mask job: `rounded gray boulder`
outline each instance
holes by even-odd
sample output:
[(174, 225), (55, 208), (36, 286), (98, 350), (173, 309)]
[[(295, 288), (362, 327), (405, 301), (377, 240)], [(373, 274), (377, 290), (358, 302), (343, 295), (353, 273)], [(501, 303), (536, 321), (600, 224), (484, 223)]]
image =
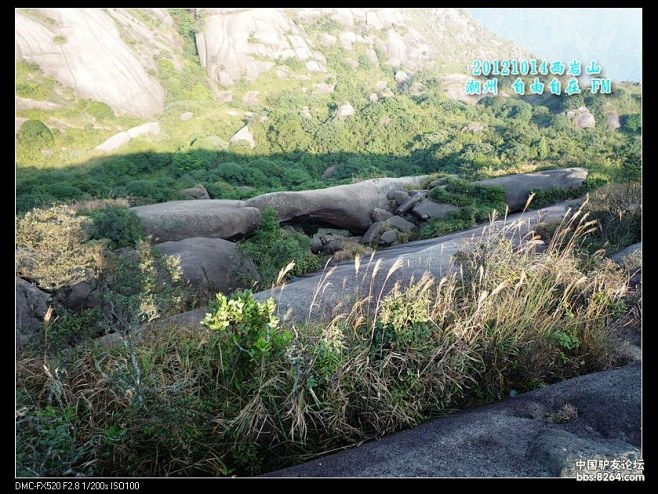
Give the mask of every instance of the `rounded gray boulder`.
[(556, 189), (565, 190), (578, 189), (587, 178), (588, 172), (585, 168), (566, 168), (564, 169), (549, 170), (532, 173), (510, 175), (474, 182), (475, 184), (489, 186), (501, 186), (505, 191), (506, 199), (510, 212), (517, 212), (523, 210), (529, 195), (533, 191)]
[(215, 200), (186, 200), (182, 201), (174, 201), (131, 208), (141, 219), (146, 231), (155, 243), (181, 240), (186, 238), (197, 237), (219, 238), (229, 240), (240, 238), (252, 232), (260, 225), (261, 215), (259, 209), (252, 207), (245, 207), (243, 201)]
[(350, 230), (354, 234), (361, 235), (372, 225), (371, 213), (375, 208), (388, 209), (388, 193), (401, 189), (406, 185), (420, 184), (424, 177), (380, 178), (367, 180), (353, 184), (343, 185), (316, 190), (310, 190), (295, 192), (274, 192), (255, 197), (246, 201), (246, 205), (263, 210), (269, 207), (278, 211), (280, 221), (288, 221), (292, 220), (323, 223)]
[(217, 292), (228, 294), (238, 289), (250, 287), (254, 281), (258, 279), (257, 271), (253, 261), (240, 252), (234, 243), (218, 238), (193, 237), (178, 241), (167, 241), (156, 246), (157, 250), (164, 254), (179, 257), (184, 277), (200, 298), (210, 298)]

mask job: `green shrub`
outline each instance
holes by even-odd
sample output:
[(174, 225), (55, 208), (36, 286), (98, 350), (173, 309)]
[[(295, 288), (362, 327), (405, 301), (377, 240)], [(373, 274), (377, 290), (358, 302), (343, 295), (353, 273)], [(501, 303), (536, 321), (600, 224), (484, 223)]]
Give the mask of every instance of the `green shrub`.
[(24, 194), (17, 195), (16, 202), (16, 210), (19, 214), (38, 207), (46, 207), (57, 201), (54, 197), (46, 193), (30, 193)]
[(92, 220), (91, 235), (91, 239), (108, 239), (112, 248), (130, 247), (134, 247), (138, 241), (142, 239), (144, 235), (144, 230), (140, 219), (134, 212), (126, 208), (114, 207), (108, 207), (93, 211), (90, 216)]
[(41, 149), (46, 146), (52, 144), (53, 138), (52, 132), (50, 130), (44, 123), (38, 120), (27, 120), (21, 126), (17, 136), (19, 143), (25, 146), (36, 149)]
[(274, 314), (276, 307), (275, 301), (271, 298), (262, 303), (255, 300), (250, 290), (233, 292), (230, 299), (219, 292), (210, 304), (210, 311), (202, 321), (202, 325), (221, 334), (221, 340), (225, 345), (228, 367), (237, 371), (244, 372), (242, 379), (247, 379), (254, 370), (254, 366), (260, 364), (262, 359), (269, 358), (273, 355), (281, 357), (285, 351), (293, 335), (288, 331), (282, 330), (279, 326), (279, 321)]
[(623, 118), (623, 129), (632, 134), (637, 134), (641, 133), (641, 115), (638, 113), (634, 114), (628, 115)]
[(111, 107), (105, 103), (97, 101), (86, 100), (81, 103), (81, 111), (85, 112), (92, 116), (98, 120), (114, 118), (114, 113)]
[(107, 330), (124, 334), (129, 333), (142, 324), (165, 316), (179, 313), (189, 309), (192, 296), (185, 283), (179, 257), (162, 255), (145, 240), (138, 240), (135, 250), (123, 250), (112, 252), (107, 255), (105, 278), (109, 290), (104, 302), (112, 307), (113, 318), (107, 321)]
[(310, 238), (289, 227), (283, 227), (279, 225), (277, 211), (271, 208), (266, 208), (263, 212), (260, 226), (253, 236), (241, 242), (238, 247), (255, 262), (261, 277), (261, 287), (267, 287), (275, 282), (279, 273), (289, 262), (294, 261), (295, 265), (287, 276), (296, 276), (317, 269), (319, 265), (319, 257), (310, 252)]
[(494, 209), (500, 215), (506, 211), (506, 202), (504, 189), (497, 186), (484, 186), (471, 183), (457, 177), (448, 176), (445, 180), (445, 184), (433, 188), (429, 193), (429, 197), (436, 202), (446, 203), (461, 207), (461, 210), (448, 213), (444, 218), (434, 218), (427, 222), (421, 229), (419, 238), (430, 238), (473, 227), (476, 223), (488, 220)]
[(419, 234), (419, 239), (425, 239), (437, 237), (458, 231), (468, 229), (476, 226), (473, 209), (469, 207), (465, 207), (460, 211), (454, 211), (449, 213), (443, 218), (435, 218), (431, 219), (421, 227)]
[(67, 183), (54, 183), (43, 186), (43, 192), (60, 201), (66, 201), (76, 199), (80, 199), (85, 196), (84, 192), (79, 188)]

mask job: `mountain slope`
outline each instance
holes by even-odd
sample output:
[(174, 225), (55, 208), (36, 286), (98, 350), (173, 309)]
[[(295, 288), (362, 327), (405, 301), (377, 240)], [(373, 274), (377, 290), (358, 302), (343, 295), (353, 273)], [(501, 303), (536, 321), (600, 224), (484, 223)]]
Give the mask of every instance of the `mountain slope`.
[[(183, 56), (203, 66), (210, 81), (220, 87), (232, 86), (241, 81), (254, 82), (262, 75), (274, 70), (282, 79), (295, 72), (297, 78), (316, 75), (337, 76), (336, 59), (344, 61), (354, 69), (367, 64), (411, 71), (430, 69), (439, 73), (466, 72), (473, 58), (522, 56), (522, 51), (479, 26), (464, 10), (452, 9), (221, 9), (179, 9), (176, 22), (165, 9), (41, 9), (16, 10), (16, 58), (37, 64), (42, 71), (65, 86), (73, 88), (79, 96), (108, 104), (117, 115), (128, 114), (147, 119), (164, 111), (166, 86), (163, 82), (163, 60), (171, 60), (176, 71), (180, 73)], [(193, 49), (184, 49), (190, 29)]]

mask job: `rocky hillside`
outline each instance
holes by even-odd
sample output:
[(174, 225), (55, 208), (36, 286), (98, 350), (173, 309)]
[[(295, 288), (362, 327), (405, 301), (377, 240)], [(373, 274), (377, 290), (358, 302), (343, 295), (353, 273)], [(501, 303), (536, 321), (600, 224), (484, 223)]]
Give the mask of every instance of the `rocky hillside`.
[(291, 70), (301, 69), (293, 77), (308, 77), (313, 74), (337, 75), (335, 61), (336, 50), (344, 50), (346, 62), (356, 68), (363, 64), (387, 65), (400, 71), (399, 79), (406, 79), (408, 72), (431, 68), (444, 72), (464, 72), (473, 58), (520, 56), (522, 52), (518, 48), (486, 31), (463, 10), (451, 9), (251, 9), (188, 9), (175, 20), (166, 9), (61, 9), (43, 8), (16, 10), (16, 58), (37, 64), (39, 69), (82, 97), (106, 103), (115, 113), (147, 118), (163, 112), (166, 92), (161, 80), (165, 76), (160, 61), (169, 58), (180, 72), (183, 57), (199, 61), (208, 77), (218, 88), (232, 86), (241, 81), (256, 82), (261, 75), (273, 71), (281, 79), (289, 78)]
[(467, 96), (464, 91), (470, 61), (476, 58), (504, 58), (526, 56), (520, 49), (489, 33), (461, 9), (77, 9), (20, 9), (16, 11), (16, 78), (17, 210), (21, 212), (62, 201), (124, 197), (134, 206), (186, 198), (193, 189), (212, 199), (245, 199), (273, 191), (314, 189), (372, 178), (444, 173), (461, 175), (473, 181), (510, 173), (571, 166), (598, 168), (596, 177), (638, 176), (640, 144), (640, 88), (630, 85), (615, 87), (611, 95), (584, 93), (567, 97), (509, 98), (509, 81), (500, 80), (500, 97)]
[(154, 56), (164, 50), (171, 53), (180, 53), (180, 40), (172, 29), (173, 21), (166, 11), (159, 9), (146, 11), (139, 15), (120, 9), (21, 9), (16, 11), (16, 58), (38, 64), (39, 68), (65, 86), (73, 88), (79, 96), (106, 103), (118, 114), (129, 114), (147, 118), (159, 113), (164, 109), (165, 92), (155, 73), (156, 65)]

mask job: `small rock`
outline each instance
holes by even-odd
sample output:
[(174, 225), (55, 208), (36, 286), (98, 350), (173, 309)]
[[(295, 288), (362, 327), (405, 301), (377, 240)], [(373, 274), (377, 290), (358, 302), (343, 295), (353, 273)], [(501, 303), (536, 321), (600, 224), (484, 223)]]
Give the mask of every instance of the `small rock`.
[(260, 94), (260, 91), (249, 91), (245, 93), (245, 94), (242, 101), (244, 105), (250, 106), (258, 103), (258, 98)]
[(424, 199), (412, 208), (412, 213), (421, 220), (425, 220), (431, 218), (442, 218), (446, 216), (451, 212), (455, 211), (459, 211), (460, 208), (451, 204), (441, 203), (437, 203), (428, 199)]
[(179, 192), (191, 199), (203, 200), (210, 199), (209, 193), (205, 187), (200, 186), (184, 189)]
[(372, 212), (370, 214), (371, 219), (375, 222), (381, 222), (386, 220), (392, 217), (393, 215), (392, 213), (386, 210), (379, 208), (374, 208)]
[(310, 244), (310, 248), (313, 253), (318, 253), (322, 248), (323, 244), (322, 240), (319, 236), (315, 235), (311, 238)]
[(103, 292), (103, 287), (98, 280), (87, 280), (76, 283), (72, 286), (63, 288), (57, 291), (56, 300), (64, 307), (74, 312), (78, 312), (84, 309), (93, 308), (97, 308), (101, 309), (104, 307)]
[(386, 231), (382, 234), (380, 238), (379, 243), (383, 245), (389, 245), (398, 242), (399, 238), (399, 231), (395, 229)]
[(352, 105), (349, 102), (344, 104), (339, 107), (336, 114), (337, 118), (344, 119), (348, 118), (353, 115), (354, 115), (355, 111)]
[(234, 243), (217, 238), (194, 237), (178, 241), (168, 241), (157, 245), (156, 249), (165, 255), (179, 256), (184, 278), (200, 298), (213, 297), (216, 292), (230, 293), (234, 290), (250, 286), (252, 280), (257, 280), (258, 276), (256, 268), (252, 261), (238, 249)]
[(424, 194), (415, 194), (406, 200), (395, 210), (395, 214), (404, 214), (411, 210), (415, 205), (424, 199)]
[(193, 113), (191, 112), (185, 112), (181, 114), (179, 118), (182, 121), (187, 121), (193, 118)]
[(323, 94), (330, 94), (334, 92), (335, 88), (335, 84), (331, 85), (326, 83), (319, 83), (315, 85), (315, 87), (318, 91), (319, 92)]
[(39, 338), (43, 331), (44, 317), (52, 300), (52, 296), (26, 281), (16, 276), (16, 299), (15, 310), (16, 332), (16, 349), (19, 350), (25, 345)]
[(447, 181), (447, 177), (443, 177), (436, 179), (429, 183), (428, 185), (428, 189), (430, 190), (437, 186), (445, 184)]
[(399, 216), (392, 216), (391, 218), (387, 219), (384, 223), (386, 226), (395, 228), (401, 232), (406, 233), (412, 232), (416, 229), (416, 225), (410, 222)]
[(576, 116), (575, 123), (578, 128), (594, 128), (596, 123), (594, 116), (590, 112), (586, 112)]
[(379, 99), (378, 95), (375, 93), (371, 93), (369, 96), (369, 102), (372, 103), (376, 103)]
[(330, 236), (349, 237), (350, 233), (347, 229), (324, 228), (318, 228), (317, 235), (322, 236)]
[(624, 258), (632, 255), (639, 251), (639, 255), (641, 258), (642, 244), (643, 243), (639, 242), (625, 248), (621, 251), (610, 256), (611, 260), (620, 265), (624, 265)]
[(401, 83), (406, 82), (409, 78), (409, 74), (404, 71), (400, 70), (395, 73), (395, 78), (396, 82)]
[(233, 93), (230, 91), (222, 91), (217, 96), (219, 101), (223, 103), (227, 103), (232, 101), (233, 97)]
[(306, 68), (308, 72), (325, 72), (325, 70), (319, 62), (314, 60), (311, 60), (306, 63)]
[(398, 206), (409, 198), (409, 194), (405, 191), (398, 190), (396, 191), (391, 191), (387, 196), (388, 199), (394, 201), (396, 206)]
[(476, 133), (481, 132), (486, 127), (481, 123), (477, 122), (473, 122), (473, 123), (468, 124), (461, 129), (461, 132), (465, 132)]
[(233, 144), (241, 142), (247, 143), (251, 149), (256, 148), (256, 143), (254, 138), (247, 125), (244, 126), (230, 138), (229, 143)]
[(326, 47), (330, 47), (332, 46), (336, 43), (337, 39), (336, 37), (332, 35), (325, 32), (321, 32), (318, 37), (320, 44)]
[(323, 180), (324, 179), (328, 179), (332, 177), (336, 172), (337, 170), (337, 166), (335, 165), (331, 165), (325, 169), (322, 175)]
[(370, 227), (364, 234), (361, 239), (361, 243), (366, 244), (370, 244), (374, 242), (378, 237), (385, 229), (385, 226), (383, 222), (374, 222)]
[(583, 106), (576, 109), (570, 110), (566, 112), (567, 117), (574, 120), (575, 126), (578, 128), (594, 128), (596, 123), (595, 118), (587, 107)]
[(608, 130), (614, 131), (622, 126), (620, 125), (619, 116), (617, 112), (611, 111), (612, 112), (608, 112), (606, 116), (607, 120), (607, 126)]
[(334, 239), (323, 245), (321, 250), (325, 253), (330, 255), (343, 249), (343, 245), (342, 241), (338, 239)]

